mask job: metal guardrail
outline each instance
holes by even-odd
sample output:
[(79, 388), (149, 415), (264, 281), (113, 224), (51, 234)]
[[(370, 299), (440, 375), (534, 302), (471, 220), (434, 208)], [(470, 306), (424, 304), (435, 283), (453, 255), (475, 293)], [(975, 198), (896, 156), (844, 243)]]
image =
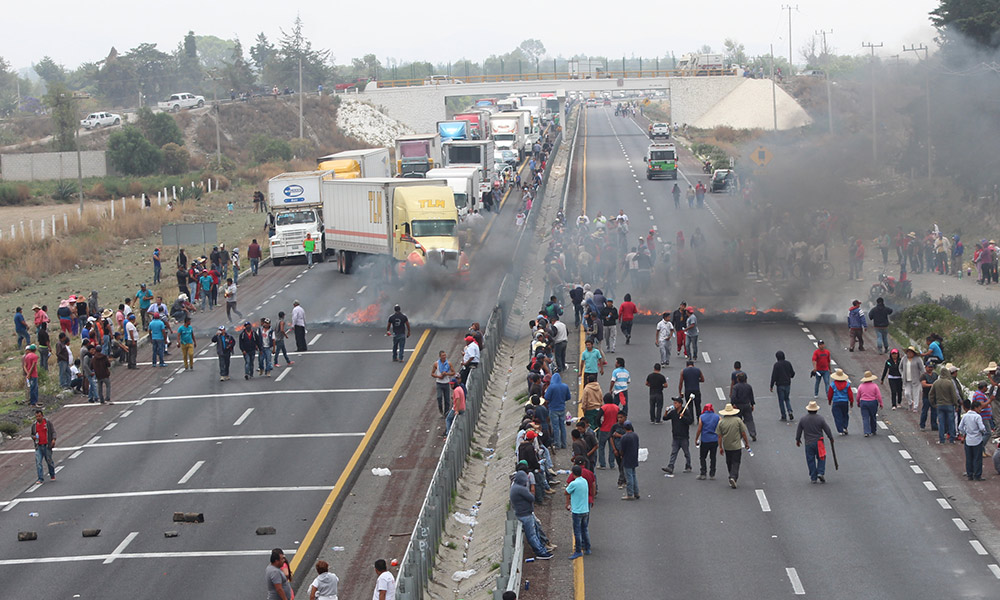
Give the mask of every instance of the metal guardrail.
[(505, 532), (503, 554), (503, 558), (500, 564), (500, 573), (494, 593), (494, 600), (502, 600), (503, 592), (508, 591), (517, 592), (521, 586), (523, 571), (524, 540), (522, 523), (514, 516), (512, 508), (508, 513), (505, 525)]
[[(513, 254), (513, 271), (508, 273), (502, 281), (495, 306), (484, 330), (484, 346), (481, 350), (480, 366), (470, 374), (467, 383), (467, 410), (463, 418), (456, 418), (446, 439), (398, 572), (396, 596), (398, 600), (423, 600), (446, 523), (453, 508), (452, 497), (469, 453), (485, 394), (518, 286), (527, 255), (533, 246), (529, 243), (540, 209), (530, 212), (524, 227), (519, 234)], [(536, 198), (543, 198), (553, 161), (549, 160)], [(554, 141), (552, 156), (558, 151), (562, 139), (561, 132)], [(509, 574), (511, 563), (505, 560)]]
[(737, 76), (737, 69), (695, 69), (689, 70), (667, 69), (638, 69), (601, 71), (593, 74), (566, 72), (534, 72), (488, 75), (452, 76), (444, 80), (430, 80), (426, 78), (383, 80), (376, 81), (378, 88), (409, 87), (414, 86), (455, 85), (481, 83), (499, 83), (533, 81), (549, 81), (595, 79), (614, 79), (713, 76)]

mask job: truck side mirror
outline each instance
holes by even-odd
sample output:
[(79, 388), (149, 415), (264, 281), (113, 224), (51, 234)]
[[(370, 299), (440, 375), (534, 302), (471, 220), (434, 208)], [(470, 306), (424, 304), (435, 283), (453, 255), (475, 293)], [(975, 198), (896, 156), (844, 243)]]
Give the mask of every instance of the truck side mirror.
[(645, 155), (643, 158), (643, 162), (648, 162), (648, 159)]

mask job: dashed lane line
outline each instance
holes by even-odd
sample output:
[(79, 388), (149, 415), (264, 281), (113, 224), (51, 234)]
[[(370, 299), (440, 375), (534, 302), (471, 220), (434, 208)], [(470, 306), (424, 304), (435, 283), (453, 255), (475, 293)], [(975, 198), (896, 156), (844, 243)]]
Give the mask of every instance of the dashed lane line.
[(908, 451), (904, 450), (900, 450), (898, 451), (901, 457), (908, 460), (912, 458)]
[(195, 463), (185, 474), (180, 480), (177, 481), (178, 485), (182, 485), (188, 482), (206, 462), (204, 460), (200, 460)]
[(322, 333), (318, 333), (310, 340), (309, 345), (314, 345), (320, 338), (323, 334)]
[(947, 510), (952, 509), (952, 507), (948, 501), (944, 498), (938, 498), (937, 501), (941, 508)]
[(937, 489), (933, 482), (929, 481), (924, 481), (923, 484), (928, 491), (936, 491)]
[(725, 399), (725, 395), (724, 390), (720, 387), (716, 387), (715, 390), (719, 401), (724, 401)]
[(916, 474), (922, 474), (924, 473), (922, 469), (917, 465), (910, 465), (911, 470)]
[(793, 567), (786, 568), (786, 573), (791, 583), (795, 595), (804, 595), (805, 591), (796, 569)]
[(289, 366), (283, 370), (276, 378), (275, 381), (278, 382), (282, 381), (291, 371), (292, 367)]
[(988, 567), (997, 579), (1000, 579), (1000, 565), (994, 564), (989, 564)]
[(254, 410), (254, 408), (252, 407), (245, 410), (242, 414), (233, 424), (233, 426), (238, 426), (242, 425)]
[(710, 357), (708, 353), (706, 352), (702, 352), (702, 355), (704, 362), (709, 364), (712, 362)]
[[(235, 551), (195, 551), (120, 553), (114, 556), (114, 560), (131, 559), (152, 559), (161, 560), (167, 558), (207, 558), (257, 556), (266, 556), (272, 551), (268, 550), (239, 550)], [(97, 554), (95, 555), (81, 555), (8, 559), (0, 560), (0, 566), (9, 566), (99, 561), (105, 560), (111, 556), (110, 554)], [(284, 550), (285, 554), (295, 554), (295, 549)]]
[(967, 532), (971, 529), (967, 526), (961, 518), (953, 518), (952, 521), (960, 531)]
[[(242, 440), (288, 440), (335, 438), (364, 437), (364, 432), (326, 432), (322, 433), (263, 434), (243, 435), (213, 436), (186, 438), (170, 438), (97, 443), (89, 443), (83, 446), (57, 447), (55, 451), (69, 452), (87, 448), (94, 449), (154, 445), (164, 445), (205, 442), (220, 442)], [(34, 454), (33, 448), (2, 451), (0, 454)]]
[(113, 429), (117, 426), (117, 422), (110, 422), (104, 429), (104, 431), (109, 431)]
[(978, 555), (983, 556), (987, 555), (988, 553), (984, 546), (979, 540), (974, 539), (969, 541), (970, 545), (971, 545)]

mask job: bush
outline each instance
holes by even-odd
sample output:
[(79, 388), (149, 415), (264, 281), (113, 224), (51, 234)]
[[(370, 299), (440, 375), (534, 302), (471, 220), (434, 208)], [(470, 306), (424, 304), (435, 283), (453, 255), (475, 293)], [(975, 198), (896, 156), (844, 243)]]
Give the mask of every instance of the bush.
[(31, 195), (28, 186), (21, 184), (6, 184), (0, 183), (0, 205), (14, 205), (26, 203)]
[(126, 125), (123, 129), (112, 133), (109, 137), (107, 155), (114, 168), (125, 175), (147, 175), (157, 171), (161, 161), (161, 152), (148, 141), (138, 128)]
[(19, 433), (19, 429), (17, 425), (8, 421), (0, 422), (0, 433), (9, 437), (13, 437)]
[(190, 155), (186, 149), (174, 143), (168, 143), (162, 146), (162, 157), (161, 166), (163, 171), (168, 174), (179, 174), (187, 172)]
[(207, 187), (207, 181), (212, 180), (213, 191), (220, 190), (224, 191), (227, 190), (231, 187), (231, 181), (226, 176), (209, 172), (202, 175), (201, 180), (203, 186)]
[(172, 143), (179, 145), (184, 145), (183, 135), (173, 116), (162, 112), (154, 114), (149, 108), (142, 108), (138, 114), (138, 125), (143, 134), (152, 145), (161, 149), (165, 144)]
[(85, 192), (88, 198), (104, 200), (111, 198), (111, 194), (109, 194), (103, 182), (96, 182), (90, 189)]
[(58, 201), (65, 202), (71, 200), (77, 193), (77, 187), (75, 183), (67, 181), (59, 181), (55, 190), (52, 194), (52, 198)]
[(289, 145), (293, 155), (297, 158), (311, 158), (315, 153), (315, 148), (311, 140), (304, 138), (297, 138), (290, 141)]
[(180, 189), (177, 196), (179, 201), (194, 200), (200, 200), (203, 194), (202, 189), (198, 186), (191, 187), (190, 184)]
[(265, 135), (257, 135), (251, 141), (249, 145), (250, 156), (252, 161), (258, 163), (262, 163), (275, 160), (290, 160), (293, 154), (290, 146), (288, 142), (276, 138), (272, 138)]
[(131, 196), (140, 196), (145, 190), (141, 182), (134, 180), (128, 182), (127, 187), (127, 191), (126, 195)]

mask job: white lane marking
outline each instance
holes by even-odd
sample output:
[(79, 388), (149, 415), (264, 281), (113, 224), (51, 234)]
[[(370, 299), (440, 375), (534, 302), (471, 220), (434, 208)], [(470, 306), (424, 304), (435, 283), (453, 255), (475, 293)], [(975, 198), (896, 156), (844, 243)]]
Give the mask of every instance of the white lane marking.
[(898, 438), (897, 437), (893, 435), (889, 435), (888, 438), (890, 442), (898, 444), (899, 442)]
[[(206, 442), (220, 442), (234, 440), (269, 440), (273, 439), (286, 440), (320, 438), (363, 437), (365, 432), (326, 432), (322, 433), (263, 434), (247, 435), (213, 436), (189, 438), (173, 438), (100, 443), (81, 446), (57, 447), (53, 451), (71, 452), (86, 448), (109, 448), (135, 446)], [(0, 454), (33, 454), (34, 450), (30, 448), (1, 451)]]
[(174, 489), (88, 494), (49, 496), (22, 498), (11, 501), (11, 505), (25, 503), (48, 502), (75, 500), (90, 500), (120, 498), (153, 497), (178, 495), (199, 494), (250, 493), (326, 492), (333, 489), (333, 486), (302, 486), (276, 487), (215, 488)]
[(269, 300), (273, 300), (276, 296), (278, 294), (273, 294), (267, 299)]
[(725, 395), (724, 390), (720, 387), (716, 387), (715, 390), (717, 394), (717, 396), (720, 401), (725, 400)]
[[(140, 406), (144, 404), (146, 402), (146, 398), (142, 398), (137, 401), (134, 401), (135, 406)], [(129, 402), (120, 402), (124, 404)]]
[[(128, 559), (195, 558), (231, 557), (250, 556), (267, 556), (271, 550), (241, 550), (239, 551), (207, 551), (173, 552), (121, 553), (113, 557), (117, 560)], [(112, 555), (106, 554), (84, 555), (28, 558), (0, 560), (0, 566), (10, 566), (46, 563), (61, 563), (95, 561), (105, 560)], [(295, 549), (284, 550), (285, 554), (295, 554)]]
[(647, 205), (645, 207), (647, 211), (651, 211), (651, 207)]
[(254, 310), (255, 311), (260, 311), (262, 309), (262, 305), (258, 305)]
[(58, 465), (54, 470), (55, 473), (59, 473), (64, 467), (64, 465)]
[(359, 295), (362, 294), (367, 289), (367, 285), (364, 285), (355, 293)]
[(886, 424), (882, 421), (876, 421), (877, 425), (880, 429), (887, 430), (888, 428)]
[(805, 590), (795, 568), (790, 567), (786, 569), (786, 573), (791, 583), (795, 595), (805, 595)]
[(162, 388), (160, 387), (156, 387), (158, 388), (154, 388), (151, 392), (151, 394), (155, 394), (160, 392)]
[(771, 512), (771, 508), (768, 500), (763, 489), (756, 489), (755, 492), (760, 505), (763, 512)]
[(649, 217), (649, 218), (651, 221), (655, 219), (654, 218), (651, 214)]
[(810, 329), (807, 327), (801, 327), (802, 331), (806, 333), (810, 333)]
[(959, 530), (965, 532), (969, 531), (969, 528), (964, 522), (961, 518), (953, 518), (952, 520), (953, 522)]
[(702, 352), (703, 359), (705, 363), (711, 363), (711, 359), (708, 353), (706, 352)]
[(911, 471), (912, 469), (915, 474), (923, 474), (923, 472), (921, 468), (917, 465), (910, 465)]
[(43, 484), (41, 483), (36, 482), (24, 492), (27, 493), (31, 493), (35, 491), (40, 488)]
[(997, 579), (1000, 579), (1000, 567), (996, 564), (989, 564), (988, 567)]
[(200, 352), (198, 356), (202, 356), (209, 352), (209, 348), (206, 348)]
[(900, 450), (898, 451), (901, 457), (905, 459), (911, 459), (911, 455), (905, 450)]
[(933, 482), (929, 481), (924, 481), (923, 484), (928, 491), (936, 491), (937, 489)]
[(87, 442), (83, 445), (85, 447), (93, 444), (97, 442), (97, 441), (102, 437), (98, 435), (93, 437)]
[(174, 371), (174, 375), (177, 375), (183, 372), (185, 369), (186, 368), (183, 367), (179, 368)]
[(937, 501), (941, 508), (947, 510), (952, 508), (952, 507), (945, 498), (938, 498)]
[(19, 503), (19, 499), (15, 499), (13, 500), (5, 503), (5, 505), (3, 509), (2, 508), (2, 512), (8, 512), (12, 509)]
[(339, 311), (335, 314), (335, 318), (338, 318), (346, 309), (346, 307), (341, 307)]
[(138, 532), (131, 532), (107, 557), (102, 564), (109, 564), (113, 562), (138, 535)]
[(242, 414), (233, 424), (233, 426), (241, 426), (254, 410), (254, 408), (252, 407), (245, 410)]
[(309, 345), (314, 345), (320, 338), (323, 334), (322, 333), (318, 333), (310, 340)]
[(117, 426), (117, 422), (111, 422), (111, 423), (107, 425), (104, 429), (104, 431), (109, 431), (113, 429)]
[(133, 413), (133, 410), (129, 409), (120, 414), (120, 418), (125, 418), (129, 416)]
[(72, 459), (74, 459), (80, 456), (80, 455), (85, 451), (81, 449), (76, 451), (67, 458)]
[(276, 382), (279, 382), (283, 380), (289, 373), (292, 369), (292, 367), (286, 365), (286, 367), (275, 379)]
[(832, 359), (830, 364), (833, 366), (837, 366), (839, 364), (835, 361), (833, 360)]
[(291, 283), (289, 283), (285, 285), (282, 289), (286, 289), (286, 288), (290, 287)]
[(174, 377), (170, 377), (164, 381), (164, 384), (168, 384), (172, 382), (174, 379)]
[(206, 461), (202, 460), (196, 462), (177, 483), (179, 485), (187, 483), (196, 473)]
[(974, 539), (969, 541), (970, 544), (979, 556), (981, 556), (989, 554), (985, 548), (979, 540)]
[(817, 339), (814, 335), (810, 334), (806, 336), (809, 340), (814, 341)]

